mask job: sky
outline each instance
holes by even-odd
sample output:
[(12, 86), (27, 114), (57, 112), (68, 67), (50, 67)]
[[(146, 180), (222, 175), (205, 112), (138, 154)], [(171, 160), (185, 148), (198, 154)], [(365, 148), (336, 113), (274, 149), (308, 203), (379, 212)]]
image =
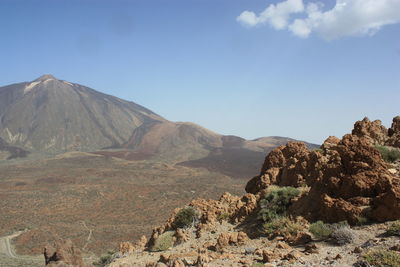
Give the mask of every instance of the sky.
[(321, 144), (330, 135), (341, 136), (351, 131), (354, 122), (366, 116), (373, 120), (380, 119), (388, 128), (393, 117), (400, 114), (400, 0), (342, 0), (318, 1), (294, 0), (105, 0), (0, 0), (0, 86), (26, 81), (31, 81), (44, 74), (49, 73), (60, 79), (85, 85), (102, 92), (138, 103), (173, 121), (192, 121), (218, 133), (235, 135), (250, 139), (265, 136), (284, 136)]

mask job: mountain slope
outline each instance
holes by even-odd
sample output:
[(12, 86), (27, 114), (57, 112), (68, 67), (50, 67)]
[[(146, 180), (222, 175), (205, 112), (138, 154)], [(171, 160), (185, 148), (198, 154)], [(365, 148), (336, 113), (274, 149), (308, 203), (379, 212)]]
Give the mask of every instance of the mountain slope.
[[(57, 79), (50, 75), (44, 75), (33, 81), (0, 87), (0, 136), (9, 147), (17, 147), (32, 152), (43, 152), (56, 154), (72, 151), (94, 152), (101, 155), (123, 158), (129, 160), (141, 160), (145, 159), (162, 160), (172, 163), (179, 163), (191, 167), (203, 167), (229, 175), (247, 178), (255, 175), (254, 170), (262, 161), (266, 153), (279, 145), (285, 144), (292, 139), (281, 137), (265, 137), (253, 140), (248, 140), (235, 136), (225, 136), (211, 131), (193, 123), (185, 122), (171, 122), (140, 105), (98, 92), (85, 86)], [(104, 152), (105, 148), (111, 149)]]
[(139, 105), (109, 95), (103, 94), (87, 87), (65, 81), (59, 80), (50, 75), (45, 75), (31, 82), (15, 84), (0, 88), (0, 137), (10, 144), (20, 146), (35, 151), (43, 151), (56, 153), (71, 150), (79, 150), (88, 151), (108, 147), (118, 146), (128, 140), (134, 129), (142, 125), (156, 121), (165, 121), (162, 117)]

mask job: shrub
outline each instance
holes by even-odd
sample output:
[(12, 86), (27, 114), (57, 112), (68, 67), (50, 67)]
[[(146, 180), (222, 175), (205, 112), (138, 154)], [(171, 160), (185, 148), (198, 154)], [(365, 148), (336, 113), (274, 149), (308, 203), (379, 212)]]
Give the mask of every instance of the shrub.
[(334, 232), (338, 230), (343, 228), (347, 228), (351, 230), (349, 227), (348, 223), (345, 221), (333, 224), (327, 224), (322, 221), (318, 221), (316, 222), (311, 224), (309, 228), (309, 230), (313, 235), (316, 238), (320, 240), (324, 240), (330, 238)]
[(175, 232), (173, 231), (167, 231), (159, 236), (155, 241), (153, 247), (152, 245), (151, 251), (164, 251), (168, 249), (174, 245), (174, 239), (173, 237)]
[(361, 216), (357, 216), (356, 219), (356, 225), (360, 226), (365, 225), (369, 223), (370, 223), (369, 219), (365, 217)]
[(355, 238), (355, 234), (353, 230), (348, 226), (339, 226), (332, 232), (331, 237), (333, 242), (339, 245), (343, 245), (352, 243), (353, 242)]
[(227, 213), (222, 213), (223, 214), (219, 214), (217, 217), (217, 220), (220, 222), (225, 221), (229, 221), (229, 220), (231, 216), (231, 214)]
[(317, 222), (311, 224), (309, 228), (309, 230), (313, 235), (316, 238), (321, 240), (329, 238), (333, 231), (332, 226), (321, 221), (317, 221)]
[(260, 206), (261, 208), (258, 214), (259, 218), (265, 222), (268, 222), (280, 216), (284, 216), (286, 213), (286, 211), (290, 204), (292, 199), (298, 196), (300, 192), (297, 188), (289, 187), (282, 187), (269, 191), (265, 196), (260, 202)]
[(390, 162), (392, 163), (398, 160), (400, 160), (400, 150), (399, 150), (395, 148), (391, 148), (384, 146), (375, 146), (375, 147), (380, 153), (382, 157), (386, 162)]
[(268, 236), (270, 237), (281, 236), (288, 238), (291, 236), (295, 236), (299, 232), (303, 230), (304, 230), (304, 226), (297, 222), (290, 219), (291, 218), (285, 217), (277, 217), (268, 222), (263, 225), (264, 233)]
[(99, 260), (97, 262), (93, 262), (93, 265), (97, 267), (103, 267), (111, 263), (114, 257), (114, 252), (110, 251), (108, 251), (106, 255), (101, 256)]
[(364, 257), (367, 262), (375, 266), (381, 266), (396, 267), (400, 266), (400, 255), (398, 252), (386, 250), (371, 250), (365, 254)]
[(389, 229), (387, 229), (385, 234), (388, 236), (400, 236), (400, 220), (394, 222), (387, 228)]
[(175, 217), (173, 224), (173, 226), (175, 229), (180, 228), (186, 228), (190, 226), (194, 221), (196, 217), (196, 213), (194, 209), (192, 207), (188, 207), (180, 210)]

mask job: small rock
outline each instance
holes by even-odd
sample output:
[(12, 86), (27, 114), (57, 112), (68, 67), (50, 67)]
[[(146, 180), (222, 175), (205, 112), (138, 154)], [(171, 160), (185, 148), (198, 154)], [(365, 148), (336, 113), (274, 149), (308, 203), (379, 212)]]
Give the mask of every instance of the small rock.
[(159, 260), (159, 262), (166, 263), (170, 262), (169, 261), (169, 255), (163, 254), (161, 254)]
[(276, 248), (283, 249), (291, 249), (291, 248), (287, 243), (279, 241), (278, 243), (277, 241)]
[(318, 246), (317, 248), (316, 244), (306, 244), (305, 247), (304, 253), (310, 254), (317, 253), (318, 253)]
[(255, 248), (249, 247), (250, 248), (245, 248), (244, 251), (245, 254), (249, 255), (250, 254), (254, 254), (255, 250)]
[(334, 259), (337, 260), (342, 258), (343, 257), (339, 254), (338, 253)]
[(359, 246), (355, 247), (355, 249), (353, 251), (353, 253), (357, 253), (358, 254), (362, 252), (364, 250), (360, 247)]
[(291, 252), (284, 256), (284, 259), (290, 261), (295, 260), (299, 260), (302, 256), (302, 254), (296, 250), (292, 250)]

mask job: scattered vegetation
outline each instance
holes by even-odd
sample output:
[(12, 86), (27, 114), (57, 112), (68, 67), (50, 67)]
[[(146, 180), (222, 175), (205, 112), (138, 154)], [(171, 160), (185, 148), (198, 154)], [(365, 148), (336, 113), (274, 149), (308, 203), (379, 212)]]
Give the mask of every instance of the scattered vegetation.
[(361, 216), (357, 216), (356, 219), (357, 220), (356, 225), (360, 226), (365, 225), (370, 223), (370, 220), (368, 218)]
[(332, 232), (331, 237), (332, 241), (337, 244), (340, 245), (342, 245), (349, 244), (353, 242), (355, 238), (355, 234), (353, 230), (347, 225), (343, 225), (338, 227)]
[(379, 266), (396, 267), (400, 266), (400, 254), (394, 251), (384, 250), (371, 250), (365, 254), (364, 257), (366, 261), (370, 264), (374, 266)]
[(388, 236), (400, 236), (400, 220), (394, 222), (387, 228), (389, 229), (387, 229), (385, 234)]
[(260, 202), (260, 206), (261, 208), (258, 214), (259, 219), (263, 220), (265, 222), (270, 222), (274, 219), (281, 216), (285, 216), (287, 209), (290, 205), (293, 198), (297, 197), (300, 193), (299, 189), (292, 187), (279, 187), (281, 188), (274, 189), (267, 193), (264, 198)]
[(321, 221), (318, 221), (310, 225), (309, 230), (313, 235), (316, 238), (320, 240), (325, 240), (329, 238), (335, 243), (339, 245), (342, 245), (353, 242), (355, 235), (353, 230), (351, 229), (346, 221), (341, 222), (333, 224), (327, 224)]
[(225, 221), (229, 221), (231, 216), (231, 214), (227, 213), (221, 213), (223, 214), (219, 214), (217, 217), (217, 220), (220, 222)]
[(175, 232), (173, 231), (167, 231), (161, 235), (156, 239), (154, 244), (152, 248), (151, 247), (151, 251), (164, 251), (168, 249), (174, 245), (174, 241), (173, 237)]
[(312, 151), (318, 152), (322, 154), (324, 154), (324, 150), (321, 148), (317, 148)]
[(93, 262), (93, 265), (97, 267), (102, 267), (106, 266), (111, 263), (113, 259), (114, 253), (113, 251), (108, 251), (107, 254), (104, 255), (100, 257), (100, 258), (97, 262)]
[(180, 228), (186, 228), (192, 225), (196, 218), (196, 214), (195, 210), (191, 207), (187, 207), (180, 210), (175, 217), (173, 224), (173, 226), (175, 229)]
[(394, 162), (398, 160), (400, 160), (400, 150), (399, 150), (395, 148), (391, 148), (384, 146), (375, 146), (376, 149), (380, 152), (383, 159), (387, 162), (393, 163)]
[(316, 238), (320, 240), (322, 240), (326, 239), (330, 237), (333, 231), (333, 230), (331, 226), (332, 225), (326, 224), (322, 221), (318, 221), (316, 222), (311, 224), (309, 228), (309, 230), (313, 235)]
[(304, 230), (304, 226), (301, 224), (293, 220), (288, 217), (277, 217), (268, 222), (263, 225), (264, 232), (267, 236), (272, 237), (279, 236), (288, 237), (297, 235), (297, 233), (303, 230)]

